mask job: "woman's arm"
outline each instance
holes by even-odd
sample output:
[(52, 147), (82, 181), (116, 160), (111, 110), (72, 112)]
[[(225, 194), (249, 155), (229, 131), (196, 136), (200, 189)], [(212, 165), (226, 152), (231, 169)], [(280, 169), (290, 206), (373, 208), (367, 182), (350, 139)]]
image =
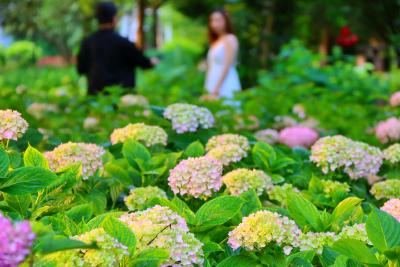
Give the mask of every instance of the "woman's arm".
[(212, 95), (217, 97), (219, 95), (221, 87), (228, 73), (230, 68), (234, 62), (236, 55), (238, 44), (236, 37), (233, 35), (229, 35), (224, 38), (223, 44), (225, 45), (226, 51), (223, 64), (223, 70), (221, 74), (215, 87), (212, 92)]

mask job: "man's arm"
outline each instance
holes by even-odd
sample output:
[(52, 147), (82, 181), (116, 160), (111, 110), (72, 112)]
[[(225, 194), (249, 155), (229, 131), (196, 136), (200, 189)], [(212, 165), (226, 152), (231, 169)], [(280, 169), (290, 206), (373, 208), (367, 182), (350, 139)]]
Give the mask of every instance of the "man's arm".
[(144, 53), (137, 48), (134, 43), (127, 41), (125, 44), (126, 57), (128, 61), (129, 65), (137, 66), (146, 69), (154, 67), (150, 59), (144, 55)]
[(77, 58), (77, 70), (79, 74), (87, 74), (89, 71), (89, 62), (90, 58), (88, 57), (90, 56), (88, 46), (87, 41), (84, 40), (81, 44), (79, 52)]

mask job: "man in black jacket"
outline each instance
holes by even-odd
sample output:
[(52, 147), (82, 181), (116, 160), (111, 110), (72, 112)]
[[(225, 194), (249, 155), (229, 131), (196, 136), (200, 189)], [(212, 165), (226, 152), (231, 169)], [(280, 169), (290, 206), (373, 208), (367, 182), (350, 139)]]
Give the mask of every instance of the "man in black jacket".
[(149, 68), (153, 66), (152, 61), (144, 55), (141, 51), (137, 49), (135, 45), (127, 39), (121, 36), (114, 31), (117, 21), (116, 15), (117, 11), (116, 6), (112, 3), (99, 3), (96, 8), (96, 15), (99, 25), (99, 30), (83, 41), (77, 59), (77, 69), (80, 74), (84, 74), (87, 78), (89, 83), (88, 94), (95, 94), (101, 91), (107, 86), (118, 85), (127, 88), (135, 88), (135, 71), (136, 67)]

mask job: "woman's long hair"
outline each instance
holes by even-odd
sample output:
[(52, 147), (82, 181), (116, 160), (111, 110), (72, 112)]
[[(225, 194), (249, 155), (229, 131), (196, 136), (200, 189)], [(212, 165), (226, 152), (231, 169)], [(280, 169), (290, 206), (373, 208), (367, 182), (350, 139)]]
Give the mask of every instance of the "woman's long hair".
[(228, 13), (228, 12), (223, 9), (216, 9), (210, 14), (208, 22), (208, 33), (209, 43), (212, 44), (218, 39), (218, 34), (214, 32), (212, 28), (211, 27), (210, 22), (212, 14), (217, 13), (221, 14), (223, 16), (225, 23), (225, 32), (229, 34), (234, 34), (234, 30), (232, 25), (230, 17)]

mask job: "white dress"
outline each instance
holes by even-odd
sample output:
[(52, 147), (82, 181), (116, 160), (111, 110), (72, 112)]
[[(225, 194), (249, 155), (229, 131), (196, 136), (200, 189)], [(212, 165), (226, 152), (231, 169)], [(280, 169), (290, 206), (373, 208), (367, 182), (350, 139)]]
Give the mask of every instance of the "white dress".
[[(222, 74), (224, 66), (225, 48), (223, 42), (219, 42), (208, 50), (207, 61), (207, 71), (205, 87), (210, 94), (214, 90), (216, 85)], [(222, 84), (219, 92), (219, 96), (227, 98), (229, 99), (234, 97), (234, 93), (241, 90), (241, 86), (238, 74), (234, 64), (232, 64)]]

